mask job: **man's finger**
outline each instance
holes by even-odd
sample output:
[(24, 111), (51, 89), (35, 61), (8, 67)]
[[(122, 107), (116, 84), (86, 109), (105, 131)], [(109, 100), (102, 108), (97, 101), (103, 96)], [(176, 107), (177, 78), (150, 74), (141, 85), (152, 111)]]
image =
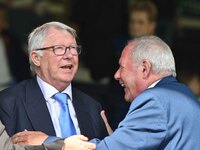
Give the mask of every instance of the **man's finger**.
[(26, 131), (21, 131), (23, 132), (19, 132), (15, 134), (12, 136), (13, 138), (21, 136), (24, 136), (30, 132)]
[(107, 118), (105, 114), (105, 111), (103, 109), (101, 112), (101, 116), (105, 124), (108, 124)]
[(26, 139), (25, 138), (20, 136), (15, 136), (17, 137), (12, 138), (14, 137), (11, 138), (13, 143), (15, 144), (22, 143), (26, 142)]
[(88, 141), (88, 138), (82, 135), (76, 135), (79, 139), (84, 141)]
[(89, 149), (95, 149), (96, 147), (97, 146), (93, 143), (86, 142), (82, 143), (85, 144), (83, 145)]
[(110, 136), (113, 132), (113, 131), (108, 122), (107, 118), (105, 114), (105, 111), (103, 109), (101, 112), (101, 116), (106, 126), (107, 131), (109, 134)]

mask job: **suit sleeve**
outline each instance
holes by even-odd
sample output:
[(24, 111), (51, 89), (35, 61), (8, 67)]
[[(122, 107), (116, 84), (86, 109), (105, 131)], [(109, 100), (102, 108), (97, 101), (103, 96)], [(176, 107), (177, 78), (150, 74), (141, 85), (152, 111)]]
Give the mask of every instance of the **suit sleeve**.
[(154, 96), (149, 93), (147, 94), (143, 94), (138, 97), (133, 101), (125, 118), (124, 119), (119, 125), (112, 135), (105, 138), (101, 141), (99, 143), (97, 140), (97, 150), (114, 150), (129, 149), (133, 150), (144, 149), (152, 150), (157, 149), (162, 145), (163, 140), (164, 140), (166, 135), (167, 121), (167, 117), (165, 111), (160, 103), (158, 102)]
[(13, 144), (10, 138), (7, 134), (5, 130), (5, 129), (4, 125), (3, 125), (0, 120), (0, 150), (61, 150), (63, 145), (63, 140), (59, 140), (51, 143), (38, 146), (25, 146)]
[(64, 142), (63, 140), (57, 140), (57, 141), (46, 144), (44, 144), (45, 150), (62, 150), (62, 149)]
[(0, 149), (3, 150), (24, 150), (26, 149), (22, 146), (17, 145), (13, 144), (11, 140), (7, 134), (5, 130), (5, 128), (3, 124), (2, 124), (0, 120)]
[[(9, 136), (12, 136), (15, 132), (16, 134), (15, 128), (17, 127), (16, 120), (17, 120), (16, 117), (17, 116), (16, 109), (17, 105), (15, 104), (17, 103), (16, 98), (9, 93), (5, 91), (6, 92), (1, 92), (0, 97), (0, 118), (1, 122), (5, 125), (6, 130)], [(20, 102), (19, 100), (18, 102)]]

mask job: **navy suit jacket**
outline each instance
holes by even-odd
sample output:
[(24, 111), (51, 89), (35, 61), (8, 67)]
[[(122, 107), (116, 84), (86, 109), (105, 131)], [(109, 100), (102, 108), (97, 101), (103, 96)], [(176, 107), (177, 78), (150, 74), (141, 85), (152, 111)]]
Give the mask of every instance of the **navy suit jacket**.
[(197, 99), (189, 89), (184, 85), (177, 82), (175, 78), (171, 77), (167, 77), (158, 82), (155, 87), (147, 89), (134, 99), (130, 106), (129, 110), (125, 118), (119, 125), (112, 135), (105, 138), (101, 141), (94, 141), (99, 144), (97, 144), (97, 150), (200, 150), (200, 104)]
[[(0, 92), (0, 119), (5, 126), (8, 133), (11, 136), (16, 133), (22, 131), (26, 129), (32, 131), (41, 131), (51, 136), (56, 136), (53, 124), (45, 100), (37, 82), (35, 78), (28, 80), (26, 80), (12, 87)], [(79, 90), (73, 89), (72, 92), (73, 99), (73, 103), (77, 117), (81, 133), (86, 136), (90, 139), (95, 137), (102, 138), (106, 136), (107, 132), (103, 121), (100, 115), (101, 107), (99, 103), (90, 97)]]

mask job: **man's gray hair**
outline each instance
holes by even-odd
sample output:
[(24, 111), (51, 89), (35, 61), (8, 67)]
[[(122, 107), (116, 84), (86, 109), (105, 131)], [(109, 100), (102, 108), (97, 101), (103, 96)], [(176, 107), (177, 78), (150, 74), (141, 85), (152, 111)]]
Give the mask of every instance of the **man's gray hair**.
[(169, 46), (162, 40), (159, 37), (155, 36), (143, 36), (141, 37), (136, 38), (132, 41), (136, 41), (136, 45), (133, 47), (132, 52), (132, 56), (135, 64), (138, 65), (142, 62), (143, 59), (149, 60), (152, 66), (152, 71), (162, 76), (166, 76), (171, 75), (175, 77), (176, 77), (176, 73), (175, 62), (172, 52)]
[[(49, 28), (55, 28), (59, 30), (63, 30), (66, 31), (72, 35), (75, 39), (77, 38), (76, 31), (72, 28), (62, 23), (58, 22), (57, 22), (51, 21), (53, 22), (49, 22), (42, 25), (36, 28), (29, 34), (28, 41), (28, 50), (29, 54), (35, 49), (42, 48), (44, 45), (45, 38), (48, 32)], [(34, 70), (34, 66), (32, 60), (29, 58), (30, 67), (33, 72)], [(42, 51), (38, 51), (39, 54), (42, 55)]]

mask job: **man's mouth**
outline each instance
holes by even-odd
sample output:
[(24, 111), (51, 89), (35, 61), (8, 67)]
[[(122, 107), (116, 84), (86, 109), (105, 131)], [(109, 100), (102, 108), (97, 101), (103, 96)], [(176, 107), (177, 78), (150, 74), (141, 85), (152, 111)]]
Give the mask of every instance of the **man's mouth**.
[(68, 65), (61, 66), (62, 69), (67, 69), (71, 70), (73, 66), (72, 64), (68, 64)]
[(124, 89), (126, 87), (124, 83), (120, 83), (120, 84)]

